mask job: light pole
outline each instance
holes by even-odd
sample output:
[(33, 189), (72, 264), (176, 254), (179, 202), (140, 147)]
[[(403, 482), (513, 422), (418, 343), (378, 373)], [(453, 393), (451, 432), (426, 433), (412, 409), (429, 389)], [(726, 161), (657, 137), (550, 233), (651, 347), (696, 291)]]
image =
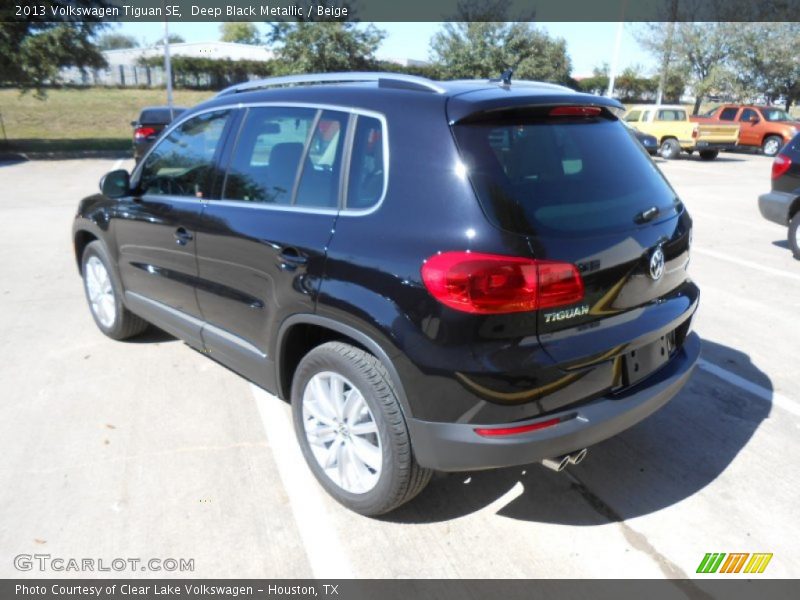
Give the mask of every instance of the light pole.
[(614, 52), (609, 72), (609, 80), (607, 92), (607, 97), (613, 97), (614, 88), (620, 49), (623, 30), (624, 26), (624, 22), (620, 21), (618, 24), (617, 29)]
[(166, 80), (167, 101), (170, 113), (170, 120), (174, 120), (173, 99), (172, 78), (169, 45), (169, 39), (168, 22), (165, 17), (164, 26), (164, 64)]

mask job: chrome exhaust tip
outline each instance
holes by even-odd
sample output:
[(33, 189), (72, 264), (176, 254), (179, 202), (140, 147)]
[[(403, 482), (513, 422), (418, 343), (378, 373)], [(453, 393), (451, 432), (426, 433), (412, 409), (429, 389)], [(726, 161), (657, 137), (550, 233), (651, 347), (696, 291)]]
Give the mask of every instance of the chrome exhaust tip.
[(589, 449), (585, 448), (569, 455), (569, 463), (573, 465), (577, 465), (583, 461), (586, 457)]
[(563, 471), (564, 469), (570, 461), (570, 455), (565, 455), (557, 457), (546, 458), (541, 461), (542, 465), (554, 471), (559, 472)]

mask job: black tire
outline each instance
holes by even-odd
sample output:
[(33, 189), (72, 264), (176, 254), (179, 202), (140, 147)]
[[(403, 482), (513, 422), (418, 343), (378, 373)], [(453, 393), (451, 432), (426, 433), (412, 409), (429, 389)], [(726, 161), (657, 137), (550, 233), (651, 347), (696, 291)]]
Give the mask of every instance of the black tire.
[(719, 150), (705, 150), (699, 152), (700, 159), (706, 161), (710, 161), (716, 159), (719, 153)]
[(762, 145), (762, 150), (763, 154), (767, 156), (772, 157), (776, 156), (781, 149), (783, 145), (783, 139), (778, 136), (768, 136), (764, 141)]
[[(432, 471), (418, 465), (414, 457), (408, 430), (390, 376), (381, 362), (374, 356), (356, 347), (340, 342), (328, 342), (313, 349), (300, 362), (294, 374), (291, 395), (293, 419), (296, 435), (307, 463), (319, 482), (333, 498), (346, 507), (362, 515), (373, 516), (387, 513), (416, 497), (430, 481)], [(340, 486), (326, 474), (313, 452), (306, 434), (303, 411), (303, 398), (306, 387), (313, 376), (324, 372), (332, 372), (345, 378), (361, 392), (377, 427), (382, 452), (380, 473), (374, 487), (363, 493), (353, 493)], [(334, 441), (326, 449), (338, 442)]]
[(795, 259), (800, 260), (800, 212), (796, 212), (792, 217), (789, 224), (788, 235), (788, 243)]
[[(105, 248), (100, 241), (93, 241), (86, 246), (81, 258), (81, 270), (86, 298), (93, 318), (98, 328), (107, 336), (116, 340), (123, 340), (140, 334), (148, 328), (148, 322), (127, 310), (122, 301), (122, 286)], [(114, 318), (110, 323), (104, 323), (100, 316), (95, 311), (90, 294), (88, 281), (87, 266), (92, 258), (99, 259), (109, 276), (111, 290), (113, 294)]]
[(659, 153), (662, 158), (669, 160), (676, 159), (680, 154), (681, 148), (677, 140), (673, 138), (669, 138), (664, 140), (663, 140), (659, 149)]

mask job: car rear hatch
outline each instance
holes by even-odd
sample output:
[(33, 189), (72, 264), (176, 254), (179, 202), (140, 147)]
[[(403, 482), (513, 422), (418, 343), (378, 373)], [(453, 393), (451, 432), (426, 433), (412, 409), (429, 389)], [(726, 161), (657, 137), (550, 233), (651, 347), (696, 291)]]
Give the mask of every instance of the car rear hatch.
[(776, 158), (772, 168), (772, 190), (778, 192), (783, 192), (796, 194), (800, 194), (800, 133), (784, 146), (784, 147)]
[(528, 97), (518, 93), (502, 102), (470, 102), (464, 96), (452, 98), (447, 112), (462, 160), (484, 212), (497, 227), (526, 237), (532, 259), (576, 264), (584, 283), (584, 296), (579, 302), (537, 310), (537, 333), (540, 344), (564, 371), (591, 371), (595, 366), (613, 367), (613, 389), (632, 385), (667, 362), (684, 341), (698, 297), (697, 289), (686, 276), (692, 223), (677, 195), (644, 150), (633, 140), (617, 117), (622, 108), (615, 101), (583, 95), (567, 94)]

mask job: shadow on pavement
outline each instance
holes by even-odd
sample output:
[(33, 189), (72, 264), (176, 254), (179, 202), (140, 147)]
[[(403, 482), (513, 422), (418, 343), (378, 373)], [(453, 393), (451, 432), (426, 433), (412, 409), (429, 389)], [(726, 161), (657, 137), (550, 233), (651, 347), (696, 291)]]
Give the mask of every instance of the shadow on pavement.
[(141, 334), (135, 337), (123, 341), (126, 343), (144, 344), (151, 343), (157, 343), (178, 341), (178, 339), (170, 334), (150, 324), (146, 330)]
[(777, 240), (772, 242), (773, 245), (780, 248), (789, 250), (789, 247), (788, 240), (784, 239), (780, 239), (782, 240)]
[[(465, 516), (499, 502), (488, 510), (512, 519), (571, 525), (598, 525), (650, 514), (685, 500), (704, 488), (720, 476), (747, 444), (760, 424), (770, 414), (771, 404), (698, 368), (685, 388), (662, 409), (641, 423), (611, 439), (591, 447), (587, 458), (581, 465), (568, 467), (565, 473), (555, 473), (538, 464), (488, 471), (438, 475), (415, 501), (382, 518), (390, 521), (410, 523), (438, 522)], [(747, 355), (738, 350), (704, 340), (702, 358), (772, 392), (773, 386), (767, 375), (754, 366)]]

